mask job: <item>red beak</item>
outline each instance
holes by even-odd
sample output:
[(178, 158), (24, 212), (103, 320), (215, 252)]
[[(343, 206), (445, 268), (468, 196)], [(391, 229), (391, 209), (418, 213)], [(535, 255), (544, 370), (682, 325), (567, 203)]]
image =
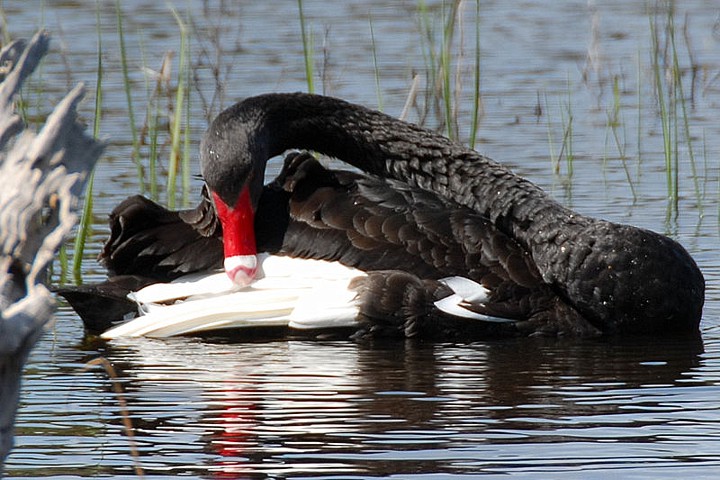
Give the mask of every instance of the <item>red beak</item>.
[(234, 283), (240, 286), (248, 286), (256, 276), (257, 268), (256, 245), (254, 227), (254, 210), (252, 205), (249, 187), (245, 185), (234, 207), (228, 206), (214, 191), (212, 194), (218, 216), (221, 222), (223, 230), (224, 260), (224, 267), (227, 274)]

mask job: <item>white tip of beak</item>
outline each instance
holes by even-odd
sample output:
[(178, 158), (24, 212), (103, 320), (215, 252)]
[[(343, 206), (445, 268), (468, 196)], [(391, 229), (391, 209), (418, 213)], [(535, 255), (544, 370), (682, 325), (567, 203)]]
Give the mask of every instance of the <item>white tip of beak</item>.
[(228, 276), (234, 284), (243, 287), (248, 286), (255, 278), (257, 273), (258, 265), (257, 257), (254, 255), (235, 255), (237, 256), (226, 257), (224, 260), (224, 268)]

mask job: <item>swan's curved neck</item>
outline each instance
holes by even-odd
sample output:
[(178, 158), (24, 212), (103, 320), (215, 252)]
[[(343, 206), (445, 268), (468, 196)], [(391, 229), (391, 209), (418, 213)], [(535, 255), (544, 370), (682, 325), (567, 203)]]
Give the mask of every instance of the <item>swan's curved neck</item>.
[(250, 98), (231, 107), (221, 114), (209, 131), (227, 129), (226, 135), (236, 144), (234, 150), (249, 152), (252, 158), (246, 160), (264, 171), (266, 160), (291, 148), (309, 149), (338, 158), (368, 173), (398, 179), (434, 192), (447, 199), (469, 207), (488, 217), (502, 230), (529, 246), (535, 237), (533, 221), (539, 211), (556, 210), (562, 215), (566, 210), (532, 183), (515, 175), (498, 163), (444, 137), (378, 112), (334, 98), (305, 94), (268, 94)]

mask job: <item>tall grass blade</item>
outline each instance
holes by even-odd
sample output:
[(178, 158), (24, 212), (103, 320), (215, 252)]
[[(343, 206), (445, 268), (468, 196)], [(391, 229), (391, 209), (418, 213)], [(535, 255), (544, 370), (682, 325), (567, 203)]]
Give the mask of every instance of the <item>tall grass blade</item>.
[[(73, 271), (74, 280), (76, 284), (82, 284), (82, 262), (84, 254), (84, 248), (92, 225), (93, 207), (93, 190), (95, 170), (93, 169), (88, 179), (85, 191), (83, 210), (79, 223), (78, 230), (74, 244)], [(102, 85), (103, 73), (102, 50), (102, 41), (100, 21), (100, 6), (98, 1), (96, 8), (96, 25), (98, 42), (97, 45), (97, 67), (94, 116), (93, 129), (93, 136), (98, 139), (102, 109)]]
[(457, 119), (453, 107), (452, 85), (451, 80), (452, 47), (456, 23), (458, 0), (453, 2), (450, 13), (446, 15), (445, 10), (445, 5), (443, 2), (443, 17), (445, 21), (445, 25), (443, 30), (440, 63), (440, 70), (442, 90), (442, 98), (444, 106), (444, 113), (448, 139), (457, 139)]
[(470, 148), (475, 148), (477, 133), (479, 126), (479, 121), (482, 102), (480, 91), (480, 64), (481, 54), (480, 35), (481, 31), (480, 24), (480, 0), (476, 0), (475, 23), (475, 49), (473, 79), (473, 104), (469, 142)]
[(377, 59), (377, 51), (374, 32), (373, 24), (372, 19), (372, 15), (369, 18), (369, 25), (371, 38), (372, 52), (373, 56), (374, 74), (375, 80), (378, 109), (379, 111), (383, 111), (383, 102), (382, 91), (380, 85), (380, 72)]
[(158, 144), (158, 128), (157, 124), (160, 113), (157, 99), (154, 95), (148, 98), (147, 113), (147, 122), (146, 127), (148, 142), (148, 166), (149, 178), (148, 182), (150, 191), (150, 195), (152, 199), (157, 201), (159, 198), (157, 172)]
[(305, 16), (304, 16), (302, 0), (298, 0), (299, 20), (300, 22), (305, 68), (306, 77), (308, 89), (308, 93), (315, 93), (314, 84), (314, 80), (312, 46), (312, 40), (306, 32)]
[(413, 80), (401, 113), (398, 118), (401, 120), (407, 121), (411, 107), (416, 104), (416, 101), (420, 83), (420, 76), (416, 74), (413, 78)]
[[(703, 208), (701, 191), (698, 178), (692, 139), (690, 132), (689, 121), (684, 90), (675, 41), (674, 29), (670, 36), (672, 51), (672, 57), (673, 65), (672, 70), (677, 93), (676, 98), (676, 103), (679, 103), (682, 111), (682, 120), (683, 132), (687, 146), (694, 188), (698, 207), (700, 215), (702, 215)], [(676, 177), (676, 189), (679, 180)], [(676, 149), (679, 142), (676, 141)]]
[(560, 152), (557, 159), (559, 172), (560, 159), (564, 156), (566, 161), (566, 174), (568, 179), (572, 179), (574, 172), (573, 129), (574, 117), (572, 107), (572, 94), (569, 76), (567, 82), (567, 103), (563, 105), (562, 102), (560, 111), (563, 128), (563, 139)]
[(433, 17), (424, 0), (418, 0), (418, 15), (420, 24), (422, 48), (423, 57), (425, 69), (427, 73), (427, 84), (425, 89), (424, 109), (420, 114), (419, 124), (425, 124), (427, 116), (433, 111), (440, 121), (443, 115), (441, 113), (438, 98), (440, 95), (438, 93), (439, 88), (438, 84), (439, 78), (438, 55), (435, 45), (433, 23), (431, 19)]
[(130, 81), (127, 58), (126, 47), (124, 36), (123, 15), (120, 0), (116, 0), (116, 12), (118, 36), (120, 51), (121, 66), (123, 77), (123, 84), (125, 92), (128, 111), (128, 117), (132, 141), (132, 161), (136, 164), (139, 187), (141, 193), (145, 193), (145, 188), (143, 167), (140, 158), (140, 142), (137, 127), (136, 127), (134, 110), (132, 98), (132, 86)]
[(171, 129), (171, 150), (170, 159), (168, 167), (167, 190), (167, 199), (169, 208), (174, 209), (176, 204), (176, 193), (177, 173), (180, 161), (181, 128), (184, 110), (186, 82), (188, 77), (188, 49), (187, 44), (188, 30), (185, 23), (175, 9), (171, 9), (180, 30), (180, 55), (178, 73), (178, 80)]
[[(63, 243), (60, 248), (58, 252), (58, 261), (60, 268), (59, 276), (56, 282), (60, 285), (65, 285), (68, 281), (68, 274), (69, 260), (67, 248), (67, 244)], [(54, 264), (50, 263), (50, 277), (54, 276)]]
[(662, 80), (660, 42), (656, 24), (657, 18), (650, 17), (650, 27), (652, 47), (652, 66), (656, 88), (656, 93), (661, 119), (666, 177), (666, 185), (669, 204), (671, 211), (677, 212), (677, 208), (678, 204), (674, 184), (671, 131), (670, 118), (664, 92), (664, 84)]
[(620, 127), (625, 124), (622, 115), (622, 107), (620, 93), (619, 77), (616, 74), (613, 78), (613, 106), (611, 110), (608, 114), (608, 127), (612, 134), (616, 147), (633, 199), (634, 204), (637, 200), (637, 195), (627, 162), (625, 129), (622, 130), (623, 138), (620, 138)]
[(550, 152), (550, 156), (551, 168), (555, 175), (559, 174), (560, 167), (559, 162), (559, 156), (555, 156), (555, 145), (553, 133), (554, 126), (551, 119), (548, 100), (546, 91), (543, 95), (545, 105), (546, 119), (548, 138), (548, 144)]
[[(191, 116), (190, 89), (186, 88), (185, 107), (185, 128), (183, 140), (183, 150), (182, 154), (183, 162), (182, 161), (183, 169), (183, 193), (182, 191), (183, 206), (187, 207), (190, 203), (190, 197), (191, 165), (191, 148), (190, 141), (191, 133), (190, 129), (191, 121)], [(189, 86), (190, 83), (190, 68), (186, 68), (186, 81)], [(188, 55), (190, 49), (188, 44)]]
[(637, 160), (637, 172), (639, 176), (640, 166), (642, 162), (642, 110), (643, 106), (642, 97), (642, 70), (640, 53), (638, 52), (636, 85), (637, 95), (637, 143), (636, 147), (637, 153), (636, 152)]

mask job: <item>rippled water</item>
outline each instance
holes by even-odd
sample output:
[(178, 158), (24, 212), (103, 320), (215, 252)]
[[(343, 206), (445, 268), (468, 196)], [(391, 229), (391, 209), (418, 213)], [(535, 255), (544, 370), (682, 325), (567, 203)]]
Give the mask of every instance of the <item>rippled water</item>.
[[(643, 226), (672, 235), (688, 247), (705, 273), (709, 287), (700, 338), (665, 340), (584, 340), (526, 339), (459, 344), (406, 342), (359, 343), (285, 338), (135, 340), (108, 344), (85, 338), (78, 317), (62, 305), (55, 324), (29, 358), (17, 426), (16, 446), (5, 467), (8, 478), (132, 477), (134, 472), (128, 437), (124, 436), (119, 401), (106, 374), (96, 367), (84, 370), (85, 362), (102, 355), (114, 365), (134, 427), (140, 463), (150, 479), (184, 475), (197, 478), (320, 477), (340, 478), (494, 476), (529, 478), (716, 478), (720, 467), (720, 309), (718, 251), (718, 185), (720, 77), (720, 6), (698, 0), (675, 4), (677, 38), (686, 89), (696, 165), (693, 175), (685, 142), (680, 143), (680, 213), (668, 216), (660, 123), (651, 78), (649, 16), (645, 2), (480, 2), (483, 109), (478, 149), (516, 169), (584, 213)], [(372, 17), (384, 111), (398, 116), (405, 101), (413, 72), (425, 71), (416, 2), (325, 2), (303, 1), (319, 65), (325, 65), (325, 92), (371, 106), (378, 106), (370, 31)], [(224, 104), (258, 92), (306, 90), (296, 1), (228, 3), (221, 13), (216, 2), (185, 1), (174, 4), (183, 15), (186, 10), (201, 29), (219, 25), (231, 69)], [(12, 36), (27, 36), (44, 24), (55, 37), (55, 47), (38, 80), (49, 97), (60, 96), (70, 82), (86, 81), (92, 95), (95, 81), (97, 36), (94, 17), (95, 1), (48, 2), (40, 11), (26, 2), (3, 2)], [(105, 76), (102, 135), (111, 142), (96, 177), (98, 223), (85, 266), (88, 281), (103, 274), (92, 259), (105, 235), (104, 216), (122, 198), (137, 191), (120, 70), (113, 5), (101, 2)], [(122, 2), (137, 110), (144, 109), (143, 65), (157, 69), (166, 50), (179, 48), (177, 27), (166, 3)], [(563, 116), (573, 113), (573, 173), (563, 161), (558, 175), (551, 169), (550, 152), (559, 153), (563, 135)], [(622, 143), (627, 147), (627, 173), (607, 123), (614, 101), (612, 79), (618, 79)], [(466, 59), (474, 46), (474, 4), (464, 6)], [(471, 64), (466, 60), (461, 118), (467, 134)], [(206, 123), (196, 95), (192, 119), (197, 141)], [(201, 90), (213, 92), (207, 69), (200, 69)], [(433, 16), (441, 15), (442, 3), (429, 2)], [(191, 45), (196, 56), (206, 45), (197, 40)], [(92, 119), (92, 101), (86, 102), (83, 114)], [(638, 197), (634, 202), (628, 174)]]

